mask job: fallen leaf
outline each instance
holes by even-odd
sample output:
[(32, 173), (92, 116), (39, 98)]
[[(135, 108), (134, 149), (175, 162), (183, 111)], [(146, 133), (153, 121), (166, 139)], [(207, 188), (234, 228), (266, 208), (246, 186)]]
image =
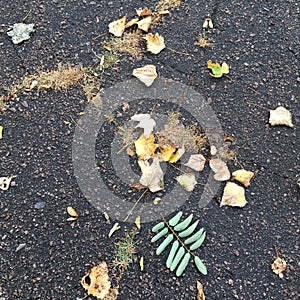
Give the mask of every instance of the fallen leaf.
[(161, 52), (165, 47), (164, 38), (157, 33), (154, 36), (152, 33), (148, 33), (144, 38), (147, 42), (147, 49), (150, 53), (155, 54), (157, 54)]
[(140, 259), (139, 263), (140, 265), (140, 270), (143, 271), (144, 269), (144, 260), (143, 255)]
[(206, 160), (204, 156), (200, 154), (193, 154), (195, 155), (191, 155), (188, 162), (184, 165), (194, 170), (199, 172), (203, 170), (205, 165)]
[(136, 12), (139, 17), (146, 17), (151, 15), (152, 14), (151, 10), (146, 7), (147, 8), (141, 9), (143, 8), (136, 9)]
[(153, 200), (153, 204), (156, 205), (161, 201), (161, 198), (159, 197), (157, 197)]
[(156, 67), (153, 65), (145, 65), (145, 66), (138, 68), (134, 69), (132, 75), (139, 79), (142, 82), (147, 86), (151, 86), (154, 81), (157, 77)]
[(251, 181), (255, 174), (253, 172), (245, 170), (246, 169), (241, 169), (233, 172), (232, 175), (233, 179), (241, 183), (246, 187), (248, 187), (249, 186)]
[(0, 139), (4, 138), (3, 137), (2, 135), (3, 131), (3, 126), (0, 126)]
[(126, 17), (127, 16), (122, 17), (122, 18), (112, 22), (109, 25), (109, 32), (116, 36), (117, 37), (121, 37), (125, 29)]
[(135, 18), (131, 20), (127, 23), (126, 22), (125, 28), (128, 28), (136, 24), (137, 24), (137, 23), (139, 20), (139, 18)]
[(205, 297), (203, 289), (203, 285), (199, 282), (197, 280), (197, 300), (205, 300)]
[(5, 177), (0, 177), (0, 189), (6, 191), (4, 190), (8, 190), (10, 186), (12, 178), (14, 178), (14, 176), (9, 176)]
[(219, 63), (213, 63), (209, 60), (208, 62), (207, 60), (207, 67), (212, 70), (212, 73), (210, 73), (211, 76), (217, 78), (219, 78), (223, 76), (223, 74), (228, 74), (229, 72), (229, 66), (224, 62), (223, 62), (221, 67)]
[(90, 295), (94, 296), (98, 299), (103, 299), (109, 294), (110, 290), (111, 284), (108, 273), (108, 267), (106, 262), (102, 261), (98, 266), (95, 266), (82, 278), (81, 283), (83, 287), (87, 290), (88, 295)]
[(227, 182), (225, 187), (220, 205), (221, 206), (226, 206), (224, 205), (238, 207), (243, 207), (245, 206), (247, 202), (245, 196), (245, 189), (242, 187), (232, 182)]
[(152, 21), (152, 17), (151, 16), (147, 16), (149, 17), (144, 18), (137, 22), (138, 28), (146, 32), (148, 32), (150, 26)]
[(210, 168), (215, 172), (214, 176), (213, 176), (216, 181), (225, 181), (229, 179), (230, 179), (230, 172), (225, 162), (218, 158), (214, 158), (209, 161)]
[(68, 222), (72, 222), (77, 220), (79, 216), (73, 207), (69, 206), (68, 208), (67, 206), (67, 211), (68, 213), (71, 217), (67, 219)]
[(149, 162), (144, 160), (138, 160), (138, 163), (141, 169), (142, 173), (141, 177), (139, 181), (143, 186), (148, 187), (151, 192), (156, 192), (163, 189), (163, 172), (161, 168), (159, 163), (159, 159), (155, 156), (151, 165), (149, 165)]
[(176, 163), (182, 156), (185, 152), (185, 150), (184, 146), (181, 148), (177, 149), (177, 151), (173, 154), (169, 160), (169, 163)]
[(202, 28), (208, 28), (213, 29), (213, 23), (211, 18), (206, 18), (203, 23)]
[(109, 221), (110, 219), (109, 215), (105, 212), (103, 212), (103, 215), (106, 220)]
[(154, 127), (156, 124), (155, 120), (151, 118), (151, 115), (149, 114), (138, 114), (131, 117), (131, 120), (140, 122), (136, 125), (136, 128), (143, 128), (144, 130), (144, 135), (147, 139), (149, 137), (152, 132)]
[(118, 223), (115, 223), (111, 229), (108, 235), (109, 239), (113, 234), (114, 232), (120, 229), (120, 227)]
[(136, 154), (135, 151), (128, 147), (127, 149), (126, 147), (126, 153), (130, 156), (132, 157), (133, 156)]
[(141, 227), (141, 223), (139, 214), (136, 218), (135, 223), (138, 229), (142, 228)]
[(277, 257), (271, 265), (271, 267), (272, 271), (276, 274), (281, 278), (283, 278), (283, 271), (285, 271), (287, 266), (286, 262), (285, 260), (278, 257)]
[(188, 173), (186, 174), (180, 175), (176, 177), (176, 179), (188, 192), (193, 191), (194, 188), (197, 183), (196, 178), (195, 180), (195, 175), (192, 173)]
[(168, 162), (171, 158), (176, 150), (177, 149), (170, 145), (164, 145), (160, 147), (158, 155), (159, 160), (162, 161)]
[(272, 126), (281, 125), (285, 125), (293, 128), (294, 126), (292, 122), (292, 116), (290, 112), (285, 108), (281, 106), (279, 106), (274, 110), (270, 110), (270, 115), (269, 122), (271, 125)]
[(30, 38), (30, 34), (34, 32), (35, 31), (34, 28), (35, 24), (16, 23), (8, 28), (7, 33), (11, 38), (12, 36), (12, 41), (14, 44), (18, 44)]
[(152, 157), (157, 147), (157, 143), (156, 145), (154, 142), (155, 139), (153, 134), (152, 134), (148, 137), (147, 138), (144, 134), (140, 136), (138, 140), (135, 141), (135, 149), (139, 159), (146, 160)]

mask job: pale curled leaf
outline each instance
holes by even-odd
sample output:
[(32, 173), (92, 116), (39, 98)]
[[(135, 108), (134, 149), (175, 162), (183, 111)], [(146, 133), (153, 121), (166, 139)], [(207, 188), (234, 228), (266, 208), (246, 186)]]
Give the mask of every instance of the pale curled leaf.
[(218, 158), (214, 158), (209, 161), (210, 168), (215, 172), (214, 176), (213, 176), (216, 181), (225, 181), (229, 179), (230, 179), (230, 172), (225, 162)]
[(110, 238), (113, 234), (114, 232), (120, 229), (120, 227), (118, 223), (115, 223), (109, 232), (108, 237)]
[(3, 131), (3, 126), (0, 126), (0, 139), (4, 138), (3, 137), (2, 135)]
[(126, 16), (123, 17), (117, 20), (110, 23), (109, 26), (109, 32), (113, 34), (113, 35), (117, 37), (121, 37), (125, 29), (126, 17)]
[(220, 206), (225, 206), (225, 205), (229, 206), (240, 207), (244, 207), (247, 203), (245, 196), (245, 189), (242, 187), (232, 182), (227, 182), (226, 186), (225, 186)]
[(103, 215), (107, 222), (108, 220), (109, 222), (110, 218), (109, 215), (105, 212), (103, 212)]
[(77, 213), (73, 207), (69, 206), (68, 205), (67, 210), (68, 213), (71, 217), (78, 218), (79, 215)]
[(286, 261), (284, 259), (277, 257), (271, 265), (271, 267), (272, 271), (276, 274), (281, 278), (283, 278), (283, 271), (285, 271), (287, 266)]
[(195, 175), (192, 173), (188, 173), (186, 174), (180, 175), (176, 177), (176, 179), (188, 192), (193, 191), (194, 188), (197, 183), (196, 178), (195, 180)]
[(34, 32), (35, 31), (34, 28), (35, 24), (16, 23), (12, 26), (9, 27), (7, 33), (11, 38), (12, 36), (12, 41), (14, 44), (18, 44), (30, 38), (30, 34)]
[(148, 139), (153, 130), (154, 126), (156, 126), (156, 124), (155, 120), (151, 118), (150, 114), (138, 114), (131, 117), (131, 120), (140, 122), (136, 125), (136, 128), (143, 128), (144, 130), (144, 136)]
[(108, 273), (108, 267), (106, 262), (102, 261), (98, 266), (95, 266), (82, 278), (81, 283), (83, 287), (87, 290), (88, 295), (92, 295), (98, 299), (103, 299), (109, 294), (111, 285), (110, 279)]
[(12, 179), (16, 176), (8, 176), (6, 177), (0, 177), (0, 189), (5, 191), (9, 189)]
[(197, 282), (197, 300), (205, 300), (205, 297), (203, 289), (203, 285), (198, 281)]
[(213, 23), (211, 18), (206, 18), (203, 23), (202, 28), (208, 28), (213, 29)]
[(157, 77), (156, 67), (153, 65), (145, 65), (145, 66), (138, 68), (134, 69), (132, 75), (139, 79), (142, 82), (147, 86), (151, 86), (154, 81)]
[(159, 53), (165, 48), (164, 38), (157, 33), (153, 35), (152, 33), (148, 33), (144, 38), (147, 42), (147, 49), (150, 53), (154, 54), (158, 54)]
[(139, 160), (138, 163), (141, 169), (142, 173), (141, 177), (139, 181), (143, 186), (148, 187), (151, 192), (156, 192), (163, 189), (163, 184), (162, 186), (163, 178), (163, 172), (160, 166), (159, 161), (157, 157), (154, 157), (151, 165), (149, 165), (149, 162), (144, 160)]
[(136, 217), (135, 223), (138, 229), (142, 228), (141, 227), (141, 219), (139, 215)]
[(146, 32), (148, 32), (150, 26), (152, 21), (152, 17), (150, 16), (147, 17), (137, 22), (138, 28)]
[(292, 116), (290, 112), (285, 108), (281, 106), (279, 106), (274, 110), (270, 110), (270, 112), (269, 123), (273, 126), (280, 125), (284, 125), (293, 128), (294, 126), (292, 122)]
[(184, 165), (196, 171), (201, 171), (205, 168), (204, 167), (206, 160), (204, 156), (200, 154), (193, 154), (195, 155), (191, 155), (188, 162)]
[(143, 271), (144, 269), (144, 260), (143, 255), (140, 259), (139, 263), (140, 265), (140, 270)]
[(232, 173), (232, 178), (237, 181), (241, 183), (246, 187), (248, 187), (249, 186), (251, 181), (255, 174), (253, 172), (245, 170), (246, 169), (239, 169), (241, 170), (237, 170)]

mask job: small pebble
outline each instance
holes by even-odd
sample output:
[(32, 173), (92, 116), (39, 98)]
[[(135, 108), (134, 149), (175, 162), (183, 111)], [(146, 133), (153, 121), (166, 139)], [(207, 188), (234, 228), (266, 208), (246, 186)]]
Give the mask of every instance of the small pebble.
[(44, 202), (39, 202), (35, 204), (34, 208), (37, 209), (43, 209), (46, 205), (46, 203)]
[(19, 244), (20, 245), (16, 248), (15, 252), (17, 252), (24, 248), (26, 245), (26, 243), (23, 243)]

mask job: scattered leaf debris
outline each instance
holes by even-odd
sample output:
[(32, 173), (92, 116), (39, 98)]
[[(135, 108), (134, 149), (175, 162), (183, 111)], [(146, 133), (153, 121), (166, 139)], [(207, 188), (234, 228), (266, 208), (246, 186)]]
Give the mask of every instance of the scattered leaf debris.
[(95, 266), (82, 278), (81, 283), (83, 287), (87, 290), (88, 295), (92, 295), (98, 299), (103, 299), (108, 295), (110, 291), (111, 285), (110, 279), (108, 273), (108, 267), (106, 262), (102, 261), (99, 265)]
[(271, 265), (271, 267), (272, 271), (276, 274), (281, 278), (283, 278), (283, 271), (285, 271), (287, 266), (286, 261), (283, 259), (279, 257), (277, 257)]
[(35, 31), (34, 28), (35, 24), (15, 23), (14, 25), (9, 27), (7, 31), (7, 33), (11, 38), (12, 36), (12, 42), (15, 44), (19, 44), (26, 40), (27, 40), (30, 38), (30, 34), (34, 32)]
[(271, 126), (273, 126), (280, 125), (284, 125), (293, 128), (294, 126), (292, 122), (292, 116), (290, 112), (285, 108), (281, 106), (279, 106), (274, 110), (270, 110), (269, 124), (270, 122)]
[(227, 182), (225, 187), (220, 205), (221, 206), (223, 206), (244, 207), (247, 203), (245, 196), (245, 189), (235, 183), (231, 182)]

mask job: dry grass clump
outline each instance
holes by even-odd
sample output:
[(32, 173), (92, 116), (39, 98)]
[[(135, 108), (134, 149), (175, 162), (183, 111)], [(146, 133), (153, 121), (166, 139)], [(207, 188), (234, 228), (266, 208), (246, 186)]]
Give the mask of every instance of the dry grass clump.
[(155, 11), (160, 11), (172, 9), (180, 6), (182, 1), (180, 0), (160, 0), (157, 4), (155, 8)]

